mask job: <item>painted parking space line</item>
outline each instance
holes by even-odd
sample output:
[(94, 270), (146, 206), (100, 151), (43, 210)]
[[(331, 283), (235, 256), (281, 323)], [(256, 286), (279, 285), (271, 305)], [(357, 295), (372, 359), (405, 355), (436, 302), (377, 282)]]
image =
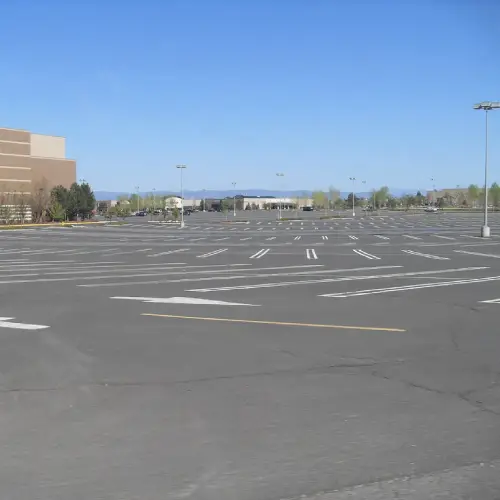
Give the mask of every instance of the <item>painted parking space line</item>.
[(359, 239), (358, 237), (353, 235), (349, 235), (349, 238), (353, 240), (357, 240)]
[(176, 304), (203, 305), (218, 305), (241, 306), (260, 307), (260, 305), (255, 304), (239, 303), (197, 298), (191, 297), (170, 297), (166, 298), (144, 297), (131, 296), (133, 297), (123, 296), (115, 296), (109, 298), (116, 300), (124, 300), (139, 301), (144, 303), (167, 304), (171, 303)]
[(188, 248), (183, 248), (179, 249), (176, 249), (158, 253), (149, 255), (146, 256), (152, 258), (161, 256), (166, 255), (182, 252), (188, 251), (190, 249)]
[(204, 237), (199, 237), (201, 238), (195, 238), (190, 240), (190, 242), (193, 242), (202, 240), (206, 240), (208, 238)]
[(294, 240), (298, 241), (299, 240), (301, 239), (301, 236), (297, 236), (293, 238), (295, 239)]
[(274, 240), (277, 238), (275, 237), (268, 237), (270, 238), (266, 238), (266, 240)]
[(314, 249), (306, 249), (306, 255), (307, 259), (317, 260), (318, 258), (318, 257)]
[(245, 241), (250, 240), (253, 238), (251, 237), (247, 237), (245, 238), (241, 238), (240, 241)]
[(249, 257), (251, 259), (259, 259), (261, 258), (269, 252), (271, 250), (268, 248), (266, 249), (262, 249), (257, 252)]
[(415, 240), (421, 240), (422, 238), (410, 235), (405, 234), (401, 235), (406, 238), (412, 239)]
[(456, 240), (456, 238), (446, 236), (442, 235), (434, 234), (431, 236), (435, 236), (433, 237), (449, 240)]
[(214, 251), (210, 252), (200, 255), (197, 256), (197, 258), (207, 258), (227, 251), (228, 249), (229, 248), (224, 248), (222, 249), (218, 249)]
[(50, 327), (45, 325), (29, 324), (9, 321), (15, 319), (11, 317), (0, 317), (0, 328), (18, 329), (25, 330), (37, 330), (46, 329)]
[(494, 299), (479, 301), (481, 303), (485, 303), (500, 304), (500, 298), (496, 298), (498, 299)]
[(380, 235), (373, 235), (377, 238), (385, 240), (390, 240), (390, 238), (386, 236)]
[(323, 297), (344, 298), (378, 294), (416, 290), (423, 289), (432, 288), (453, 286), (467, 284), (474, 284), (500, 280), (500, 276), (493, 276), (495, 277), (475, 278), (469, 279), (448, 281), (440, 282), (420, 283), (409, 285), (391, 287), (375, 289), (371, 289), (347, 292), (319, 295)]
[(374, 255), (359, 249), (353, 249), (353, 253), (354, 252), (361, 256), (371, 260), (380, 260), (380, 257)]
[(328, 236), (324, 235), (322, 237), (323, 240), (328, 240)]
[[(305, 280), (278, 282), (269, 282), (253, 284), (218, 287), (191, 289), (185, 291), (203, 293), (215, 291), (227, 291), (266, 288), (285, 287), (299, 285), (305, 285), (329, 283), (348, 281), (369, 280), (392, 278), (420, 276), (461, 272), (490, 269), (487, 267), (469, 267), (467, 268), (462, 268), (439, 270), (434, 270), (398, 273), (383, 274), (354, 276), (348, 276), (336, 278), (309, 279)], [(373, 270), (377, 270), (404, 267), (402, 266), (375, 266), (373, 267), (365, 267), (349, 269), (343, 269), (324, 271), (326, 270), (319, 271), (323, 273), (342, 273)]]
[(375, 327), (347, 325), (323, 324), (289, 322), (268, 321), (262, 320), (249, 320), (229, 318), (213, 317), (188, 316), (182, 315), (161, 314), (151, 313), (143, 313), (140, 315), (161, 318), (165, 318), (189, 320), (211, 321), (218, 322), (240, 323), (247, 324), (257, 324), (271, 326), (296, 327), (307, 328), (337, 329), (346, 330), (374, 331), (393, 332), (397, 333), (406, 331), (406, 330), (398, 328)]
[(230, 239), (230, 237), (222, 237), (224, 238), (220, 238), (213, 240), (216, 241), (221, 241)]
[(454, 250), (454, 252), (464, 254), (479, 256), (485, 257), (496, 258), (500, 258), (500, 255), (494, 254), (483, 253), (479, 252), (475, 252), (460, 250)]
[(405, 249), (401, 251), (403, 252), (412, 255), (418, 256), (430, 259), (439, 260), (450, 260), (450, 258), (446, 257), (432, 255)]

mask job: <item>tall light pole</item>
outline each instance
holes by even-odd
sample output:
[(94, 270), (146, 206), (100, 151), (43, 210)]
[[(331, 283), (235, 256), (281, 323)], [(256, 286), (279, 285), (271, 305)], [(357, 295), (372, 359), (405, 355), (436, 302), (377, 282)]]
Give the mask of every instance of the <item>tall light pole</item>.
[(175, 166), (177, 167), (175, 168), (180, 169), (180, 176), (181, 196), (181, 219), (180, 228), (184, 228), (185, 224), (184, 223), (184, 217), (183, 196), (183, 170), (187, 168), (185, 164), (179, 164)]
[(235, 199), (235, 194), (234, 189), (235, 191), (236, 182), (232, 182), (233, 190), (233, 216), (236, 216), (236, 212)]
[(141, 211), (140, 210), (139, 205), (139, 186), (135, 186), (137, 197), (137, 212)]
[[(279, 201), (279, 219), (283, 218), (282, 217), (281, 198), (280, 196)], [(283, 173), (279, 172), (281, 173), (276, 173), (276, 176), (280, 178), (281, 181), (284, 176), (284, 173)]]
[(154, 218), (155, 212), (155, 204), (156, 206), (155, 193), (156, 189), (154, 188), (152, 189), (153, 195), (153, 214), (152, 214)]
[(484, 223), (481, 229), (481, 237), (490, 237), (490, 229), (488, 226), (488, 111), (495, 109), (500, 109), (500, 102), (486, 102), (486, 101), (475, 105), (472, 107), (476, 110), (485, 110), (485, 156), (484, 187)]
[(349, 177), (349, 180), (351, 180), (353, 184), (352, 195), (352, 214), (354, 218), (355, 216), (355, 195), (354, 193), (356, 177)]

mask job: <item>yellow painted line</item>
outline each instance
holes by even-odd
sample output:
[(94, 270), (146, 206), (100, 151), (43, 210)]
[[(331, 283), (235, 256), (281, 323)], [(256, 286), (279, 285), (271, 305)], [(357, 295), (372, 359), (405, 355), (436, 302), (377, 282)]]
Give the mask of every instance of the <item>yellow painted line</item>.
[(182, 315), (161, 314), (146, 313), (141, 313), (142, 316), (160, 317), (164, 318), (185, 319), (208, 321), (253, 324), (257, 324), (281, 326), (288, 326), (312, 328), (340, 329), (351, 330), (374, 331), (397, 332), (406, 332), (406, 330), (397, 328), (373, 327), (345, 325), (321, 324), (307, 323), (285, 322), (254, 320), (248, 320), (227, 318), (211, 317), (186, 316)]

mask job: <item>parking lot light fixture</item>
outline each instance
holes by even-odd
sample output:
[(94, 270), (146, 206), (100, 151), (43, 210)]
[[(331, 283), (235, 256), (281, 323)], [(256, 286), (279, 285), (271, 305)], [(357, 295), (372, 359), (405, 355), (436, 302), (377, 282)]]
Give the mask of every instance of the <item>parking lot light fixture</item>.
[(232, 182), (233, 190), (233, 216), (236, 216), (235, 196), (235, 191), (236, 182)]
[(185, 164), (179, 164), (175, 166), (177, 167), (175, 168), (180, 169), (180, 177), (181, 197), (181, 220), (180, 227), (183, 228), (185, 227), (184, 221), (184, 217), (183, 196), (183, 170), (187, 168)]
[(352, 195), (352, 214), (354, 218), (355, 216), (355, 194), (354, 192), (355, 188), (355, 184), (356, 178), (354, 177), (349, 177), (349, 180), (351, 180), (353, 184)]
[(500, 102), (484, 101), (473, 106), (475, 110), (485, 110), (485, 156), (484, 179), (484, 221), (483, 225), (481, 229), (481, 237), (490, 237), (490, 229), (488, 225), (488, 112), (495, 109), (500, 109)]
[[(279, 207), (279, 212), (278, 216), (280, 220), (282, 217), (282, 206), (281, 208), (282, 203), (282, 199), (281, 196), (278, 200), (279, 204), (278, 209)], [(276, 176), (280, 178), (280, 180), (282, 180), (284, 176), (284, 173), (278, 172), (280, 173), (276, 173)]]

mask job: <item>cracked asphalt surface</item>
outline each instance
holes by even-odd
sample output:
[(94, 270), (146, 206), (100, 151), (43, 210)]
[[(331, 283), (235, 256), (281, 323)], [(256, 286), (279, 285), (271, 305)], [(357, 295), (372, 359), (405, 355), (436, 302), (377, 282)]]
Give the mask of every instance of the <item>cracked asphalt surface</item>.
[[(492, 239), (475, 239), (480, 220), (474, 215), (393, 215), (321, 221), (309, 216), (302, 221), (278, 223), (265, 214), (248, 215), (249, 223), (223, 224), (218, 213), (192, 215), (185, 230), (134, 219), (128, 226), (33, 230), (0, 233), (0, 316), (11, 321), (49, 327), (38, 331), (0, 327), (0, 497), (11, 500), (164, 499), (225, 500), (464, 499), (496, 500), (500, 499), (500, 338), (498, 323), (500, 262), (500, 218), (492, 213)], [(146, 298), (169, 299), (176, 297), (185, 301), (148, 302)], [(224, 302), (253, 305), (228, 306)]]

